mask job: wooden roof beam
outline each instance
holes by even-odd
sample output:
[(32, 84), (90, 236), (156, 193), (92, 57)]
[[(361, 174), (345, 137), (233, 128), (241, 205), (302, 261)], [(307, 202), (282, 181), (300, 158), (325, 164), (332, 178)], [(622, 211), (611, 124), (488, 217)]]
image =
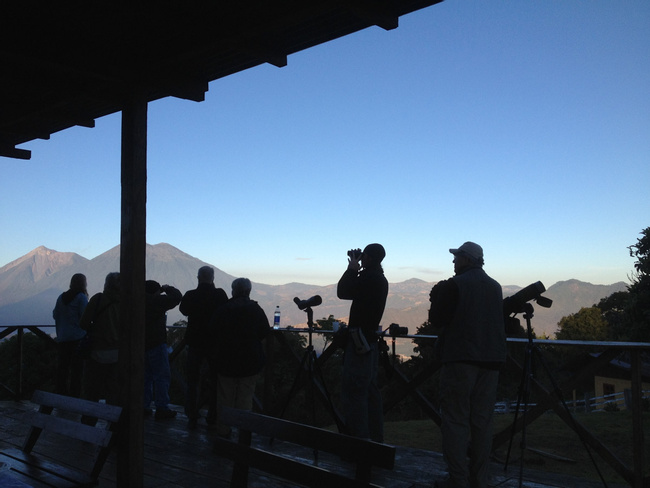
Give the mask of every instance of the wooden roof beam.
[(386, 30), (391, 30), (398, 27), (399, 20), (399, 16), (393, 8), (390, 0), (378, 2), (377, 1), (359, 0), (361, 1), (351, 2), (347, 5), (348, 10), (353, 13), (356, 17), (374, 25), (376, 25)]
[(27, 160), (31, 159), (31, 151), (22, 149), (18, 149), (13, 146), (5, 144), (0, 143), (0, 156), (17, 159)]
[(209, 88), (207, 79), (192, 79), (194, 80), (185, 81), (175, 84), (171, 87), (169, 92), (171, 96), (182, 99), (197, 102), (201, 102), (205, 100), (205, 94)]

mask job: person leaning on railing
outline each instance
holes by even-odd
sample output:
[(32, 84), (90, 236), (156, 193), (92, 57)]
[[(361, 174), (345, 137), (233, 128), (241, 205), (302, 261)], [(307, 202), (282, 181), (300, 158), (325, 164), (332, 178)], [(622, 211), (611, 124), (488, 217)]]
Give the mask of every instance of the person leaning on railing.
[(93, 401), (97, 401), (103, 398), (110, 404), (116, 405), (118, 400), (118, 363), (120, 312), (120, 272), (111, 272), (106, 277), (103, 292), (95, 294), (90, 300), (80, 321), (80, 327), (87, 331), (88, 349), (84, 385), (87, 398)]
[(88, 303), (87, 280), (85, 275), (78, 273), (72, 276), (69, 289), (58, 297), (53, 312), (53, 317), (55, 321), (58, 358), (56, 382), (56, 392), (63, 395), (79, 397), (81, 393), (83, 370), (84, 362), (79, 350), (79, 345), (86, 333), (80, 326), (80, 320)]

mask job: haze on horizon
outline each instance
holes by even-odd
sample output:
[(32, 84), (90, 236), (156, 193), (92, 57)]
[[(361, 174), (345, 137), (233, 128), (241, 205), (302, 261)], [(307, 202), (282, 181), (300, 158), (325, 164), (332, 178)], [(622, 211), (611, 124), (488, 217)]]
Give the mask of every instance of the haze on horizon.
[[(346, 250), (379, 241), (386, 247), (385, 271), (390, 283), (416, 278), (433, 283), (454, 273), (448, 249), (471, 239), (484, 247), (487, 272), (503, 284), (524, 286), (539, 280), (548, 285), (573, 278), (598, 285), (627, 281), (634, 268), (627, 247), (635, 243), (650, 216), (650, 90), (650, 3), (639, 0), (624, 2), (485, 2), (447, 1), (400, 19), (400, 27), (390, 32), (376, 27), (290, 56), (286, 68), (262, 66), (213, 82), (202, 104), (167, 98), (149, 105), (148, 192), (147, 243), (165, 242), (232, 275), (267, 284), (301, 283), (324, 285), (336, 283), (347, 265)], [(0, 159), (4, 183), (0, 197), (0, 264), (7, 264), (41, 245), (91, 259), (120, 243), (120, 114), (98, 119), (95, 129), (73, 128), (24, 146), (33, 152), (30, 162)]]

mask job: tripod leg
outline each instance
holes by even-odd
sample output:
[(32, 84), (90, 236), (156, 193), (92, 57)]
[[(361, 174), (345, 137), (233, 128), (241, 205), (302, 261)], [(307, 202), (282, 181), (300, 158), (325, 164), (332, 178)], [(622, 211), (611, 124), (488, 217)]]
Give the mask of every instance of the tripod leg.
[(300, 378), (305, 368), (305, 364), (309, 357), (309, 350), (310, 349), (306, 350), (301, 359), (300, 365), (297, 371), (293, 382), (287, 397), (287, 399), (280, 413), (280, 418), (284, 418), (284, 415), (289, 403), (295, 394), (296, 393)]
[(334, 419), (340, 432), (344, 431), (344, 426), (339, 414), (337, 412), (332, 401), (331, 396), (328, 390), (324, 377), (322, 369), (319, 364), (317, 359), (314, 354), (313, 365), (313, 369), (316, 373), (318, 380), (320, 380), (320, 386), (322, 389), (322, 395), (324, 396), (328, 406), (330, 413)]
[[(576, 433), (578, 432), (578, 428), (577, 423), (564, 399), (562, 392), (551, 373), (547, 363), (541, 353), (541, 350), (535, 346), (533, 351), (537, 356), (552, 384), (554, 393), (561, 403), (564, 410), (571, 422), (571, 426)], [(607, 488), (607, 484), (604, 478), (588, 445), (584, 439), (578, 434), (582, 443), (604, 486)]]
[(524, 360), (522, 370), (522, 374), (518, 394), (517, 403), (514, 416), (506, 459), (504, 467), (504, 471), (507, 471), (514, 437), (515, 435), (517, 422), (522, 403), (524, 406), (524, 421), (522, 431), (522, 451), (521, 455), (523, 460), (523, 453), (525, 438), (525, 434), (524, 432), (526, 427), (525, 418), (525, 413), (528, 406), (530, 390), (530, 379), (532, 372), (531, 351), (530, 347), (526, 347)]

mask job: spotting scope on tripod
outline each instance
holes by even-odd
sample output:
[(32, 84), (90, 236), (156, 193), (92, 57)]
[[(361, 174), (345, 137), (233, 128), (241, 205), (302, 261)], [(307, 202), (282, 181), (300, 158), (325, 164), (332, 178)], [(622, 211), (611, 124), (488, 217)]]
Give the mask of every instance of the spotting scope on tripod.
[[(546, 289), (540, 280), (529, 285), (513, 295), (504, 299), (503, 304), (504, 318), (506, 322), (514, 320), (519, 323), (515, 316), (519, 313), (523, 313), (526, 321), (526, 332), (528, 341), (525, 351), (525, 355), (516, 408), (508, 450), (504, 467), (507, 471), (517, 420), (521, 408), (523, 412), (523, 424), (520, 443), (521, 451), (520, 459), (519, 488), (523, 486), (524, 451), (527, 447), (526, 428), (527, 424), (526, 420), (530, 396), (531, 384), (533, 380), (533, 370), (532, 366), (533, 356), (537, 358), (544, 369), (553, 386), (553, 391), (562, 405), (564, 410), (575, 428), (576, 422), (564, 399), (560, 388), (552, 375), (549, 367), (538, 346), (534, 343), (531, 322), (534, 312), (532, 301), (545, 308), (551, 308), (552, 300), (541, 295)], [(604, 486), (608, 487), (586, 442), (581, 438), (586, 451), (590, 458)]]

